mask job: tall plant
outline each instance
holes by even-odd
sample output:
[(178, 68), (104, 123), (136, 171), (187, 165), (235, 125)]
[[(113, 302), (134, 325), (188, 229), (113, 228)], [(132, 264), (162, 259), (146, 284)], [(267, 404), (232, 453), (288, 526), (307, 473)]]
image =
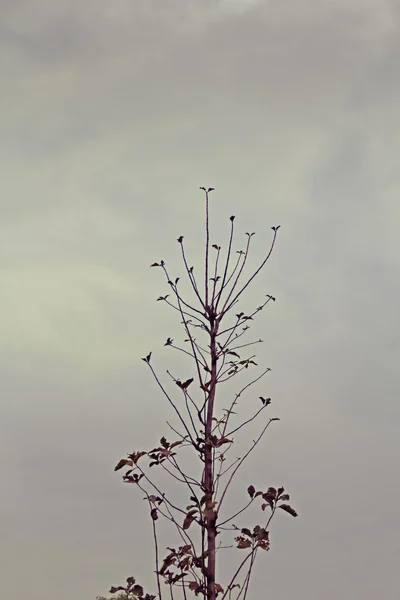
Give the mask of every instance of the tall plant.
[[(246, 599), (258, 550), (268, 551), (270, 547), (269, 526), (278, 508), (295, 517), (298, 513), (288, 504), (289, 496), (282, 487), (268, 487), (264, 492), (248, 484), (245, 504), (232, 515), (227, 515), (226, 503), (229, 489), (240, 468), (259, 443), (275, 418), (264, 418), (272, 399), (260, 395), (260, 404), (253, 414), (236, 425), (232, 424), (233, 416), (238, 414), (242, 397), (271, 370), (266, 368), (245, 383), (230, 399), (222, 394), (221, 385), (241, 375), (246, 375), (258, 366), (250, 349), (263, 340), (245, 341), (245, 337), (256, 316), (275, 298), (269, 294), (256, 306), (245, 312), (237, 308), (239, 301), (265, 266), (273, 251), (280, 226), (273, 226), (270, 246), (258, 267), (246, 274), (253, 233), (248, 233), (244, 250), (234, 251), (235, 217), (231, 215), (229, 240), (222, 260), (222, 247), (210, 240), (210, 195), (215, 189), (201, 187), (205, 197), (205, 240), (204, 265), (201, 275), (197, 275), (186, 254), (183, 235), (178, 238), (184, 268), (192, 293), (192, 300), (181, 292), (180, 279), (171, 277), (164, 259), (153, 263), (151, 267), (161, 269), (171, 292), (158, 298), (177, 313), (184, 330), (185, 341), (180, 346), (169, 336), (164, 345), (180, 352), (190, 359), (192, 367), (190, 379), (179, 378), (167, 371), (170, 381), (175, 384), (176, 393), (172, 392), (153, 367), (151, 351), (143, 358), (162, 394), (171, 407), (176, 419), (175, 425), (168, 423), (169, 433), (161, 438), (158, 446), (149, 450), (135, 450), (117, 463), (115, 471), (126, 468), (122, 481), (133, 484), (143, 492), (148, 503), (155, 550), (156, 595), (147, 594), (133, 576), (129, 577), (124, 585), (111, 587), (110, 593), (122, 592), (123, 597), (150, 600), (163, 598), (166, 583), (171, 599), (178, 593), (186, 599), (190, 595), (201, 596), (208, 600)], [(216, 577), (218, 562), (227, 536), (232, 536), (234, 544), (243, 555), (227, 580), (223, 582)], [(236, 437), (255, 419), (264, 420), (259, 433), (241, 457), (230, 459)], [(161, 490), (154, 472), (163, 469), (182, 490), (181, 496), (186, 499), (181, 507)], [(164, 549), (160, 549), (159, 518), (172, 524), (179, 543)], [(257, 501), (261, 503), (262, 521), (254, 526), (236, 526), (232, 520), (244, 519), (244, 512)], [(184, 453), (190, 451), (197, 459), (190, 471), (183, 466)]]

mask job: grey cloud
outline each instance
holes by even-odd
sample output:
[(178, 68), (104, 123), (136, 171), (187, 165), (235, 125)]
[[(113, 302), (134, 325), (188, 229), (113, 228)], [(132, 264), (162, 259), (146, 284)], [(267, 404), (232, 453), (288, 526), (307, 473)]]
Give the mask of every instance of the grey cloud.
[[(225, 244), (229, 214), (237, 214), (239, 248), (246, 230), (256, 231), (253, 257), (256, 265), (268, 242), (269, 226), (281, 224), (279, 242), (270, 265), (245, 301), (248, 307), (266, 293), (277, 295), (276, 305), (264, 313), (254, 331), (266, 341), (259, 351), (260, 361), (273, 369), (260, 393), (271, 395), (273, 412), (282, 419), (248, 472), (260, 478), (259, 484), (284, 483), (302, 515), (295, 525), (284, 520), (277, 522), (268, 564), (268, 591), (279, 597), (335, 598), (344, 594), (365, 600), (395, 596), (398, 518), (392, 505), (382, 508), (376, 493), (397, 497), (398, 346), (399, 262), (398, 224), (399, 78), (397, 74), (399, 14), (397, 2), (212, 2), (52, 1), (2, 1), (0, 42), (7, 84), (2, 92), (0, 205), (1, 295), (4, 307), (0, 317), (2, 466), (8, 482), (2, 496), (7, 518), (3, 593), (12, 599), (20, 596), (14, 579), (22, 571), (33, 598), (52, 598), (58, 582), (59, 600), (95, 597), (132, 571), (145, 572), (147, 555), (138, 552), (133, 536), (145, 537), (140, 500), (117, 483), (111, 468), (121, 455), (164, 433), (167, 412), (139, 358), (152, 349), (160, 369), (180, 366), (161, 347), (167, 335), (178, 335), (176, 321), (155, 300), (166, 288), (148, 264), (163, 257), (180, 275), (176, 237), (184, 233), (192, 261), (197, 265), (203, 238), (203, 207), (198, 185), (213, 185), (213, 236)], [(265, 588), (265, 570), (262, 566), (255, 590)]]

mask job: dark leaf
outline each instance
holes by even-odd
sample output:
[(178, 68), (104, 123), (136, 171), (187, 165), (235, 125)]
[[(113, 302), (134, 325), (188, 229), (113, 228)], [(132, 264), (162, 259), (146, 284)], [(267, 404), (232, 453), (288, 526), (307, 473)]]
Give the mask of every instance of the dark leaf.
[(149, 501), (153, 503), (153, 504), (157, 504), (160, 505), (163, 501), (163, 499), (158, 496), (157, 496), (153, 494), (148, 497)]
[(126, 581), (128, 584), (129, 585), (133, 585), (135, 583), (136, 579), (132, 576), (131, 576), (129, 577), (128, 577)]
[(183, 443), (184, 442), (180, 440), (175, 442), (171, 443), (169, 447), (171, 449)]
[(150, 360), (152, 352), (150, 352), (146, 357), (142, 358), (143, 361), (149, 364), (150, 362)]
[(237, 543), (237, 548), (240, 549), (246, 549), (252, 546), (250, 545), (252, 544), (250, 540), (242, 537), (243, 536), (240, 536), (234, 539)]
[(233, 222), (235, 218), (236, 217), (232, 215), (230, 218), (230, 221)]
[(160, 439), (160, 443), (163, 447), (164, 448), (169, 448), (169, 444), (164, 436)]
[(189, 386), (194, 380), (195, 379), (191, 378), (182, 383), (181, 384), (179, 387), (181, 387), (181, 389), (186, 390)]
[(114, 471), (118, 471), (119, 470), (125, 466), (130, 465), (128, 466), (133, 466), (133, 461), (128, 459), (121, 459), (116, 466), (115, 465)]
[(255, 487), (252, 485), (250, 485), (247, 489), (247, 491), (250, 497), (253, 498), (255, 493)]
[(210, 192), (215, 190), (216, 189), (211, 187), (209, 188), (208, 188), (207, 192)]
[(252, 535), (249, 529), (247, 528), (242, 528), (241, 531), (241, 533), (249, 537), (253, 536)]
[(182, 243), (183, 242), (184, 236), (181, 236), (176, 240), (180, 243)]
[(267, 399), (263, 397), (259, 397), (262, 402), (262, 403), (264, 406), (268, 406), (271, 402), (271, 398), (267, 398)]
[(194, 520), (197, 512), (196, 510), (190, 510), (186, 515), (183, 524), (183, 529), (186, 530), (188, 529)]
[(164, 346), (168, 346), (172, 344), (173, 343), (173, 339), (169, 337), (164, 345)]
[(119, 591), (126, 591), (124, 587), (120, 586), (114, 587), (116, 586), (112, 586), (109, 591), (109, 592), (113, 594)]
[(206, 191), (206, 188), (204, 187), (200, 187), (199, 189)]
[(264, 529), (266, 528), (262, 528), (258, 526), (257, 526), (254, 531), (254, 534), (258, 540), (268, 540), (269, 536), (269, 532)]
[(289, 505), (286, 504), (283, 504), (279, 505), (279, 509), (280, 508), (294, 517), (298, 517), (298, 513)]
[(158, 301), (166, 300), (167, 299), (169, 295), (165, 295), (167, 296), (159, 296), (161, 297), (157, 298), (157, 302)]
[(158, 515), (157, 508), (153, 508), (151, 511), (151, 517), (154, 521), (158, 519)]
[(137, 584), (129, 591), (133, 594), (133, 595), (139, 597), (143, 597), (143, 593), (144, 593), (143, 587)]
[(150, 265), (152, 267), (157, 267), (162, 266), (158, 263), (156, 262)]

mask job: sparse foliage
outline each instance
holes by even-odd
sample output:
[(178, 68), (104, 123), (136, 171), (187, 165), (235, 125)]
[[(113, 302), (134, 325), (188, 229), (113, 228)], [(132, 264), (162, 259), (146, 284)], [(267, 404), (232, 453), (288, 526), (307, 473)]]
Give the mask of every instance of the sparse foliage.
[[(122, 593), (121, 599), (162, 600), (165, 583), (172, 599), (179, 590), (185, 599), (194, 594), (209, 600), (246, 599), (258, 549), (270, 550), (269, 526), (278, 508), (294, 517), (298, 514), (289, 504), (289, 496), (282, 487), (268, 487), (265, 492), (246, 482), (242, 507), (233, 515), (227, 515), (226, 500), (228, 491), (240, 467), (259, 443), (272, 422), (280, 419), (264, 416), (272, 400), (259, 395), (260, 403), (250, 416), (235, 426), (232, 421), (240, 407), (240, 399), (271, 370), (267, 368), (249, 380), (231, 397), (228, 407), (223, 407), (220, 386), (241, 374), (246, 375), (259, 366), (249, 348), (263, 340), (243, 341), (257, 314), (276, 297), (269, 294), (258, 305), (245, 312), (233, 310), (271, 256), (280, 226), (273, 226), (271, 243), (260, 265), (248, 275), (246, 270), (253, 233), (247, 233), (245, 248), (234, 253), (234, 216), (230, 216), (230, 234), (223, 261), (221, 245), (210, 242), (210, 219), (209, 200), (213, 188), (202, 187), (205, 197), (205, 248), (203, 273), (197, 278), (194, 267), (189, 265), (182, 234), (178, 239), (184, 268), (192, 292), (192, 300), (181, 291), (180, 278), (172, 278), (163, 259), (149, 266), (161, 269), (171, 293), (157, 298), (177, 313), (184, 330), (184, 342), (180, 345), (169, 336), (163, 346), (182, 353), (190, 360), (191, 372), (185, 371), (185, 377), (180, 378), (167, 371), (168, 377), (175, 386), (168, 386), (157, 373), (152, 361), (152, 351), (142, 358), (151, 372), (161, 392), (175, 414), (176, 424), (169, 424), (168, 440), (164, 435), (156, 447), (131, 453), (117, 463), (115, 472), (127, 467), (122, 481), (138, 486), (147, 501), (154, 543), (157, 596), (147, 594), (132, 576), (128, 578), (125, 585), (111, 587), (110, 594)], [(235, 546), (243, 555), (227, 582), (216, 581), (216, 566), (222, 550)], [(257, 418), (263, 420), (260, 432), (241, 457), (231, 458), (235, 437)], [(181, 487), (187, 498), (185, 505), (179, 507), (157, 484), (156, 469), (162, 469)], [(159, 547), (158, 523), (162, 519), (169, 522), (175, 531), (177, 543), (163, 551)], [(232, 520), (244, 519), (245, 510), (258, 501), (260, 505), (260, 523), (250, 526), (236, 526)], [(181, 459), (186, 452), (190, 452), (195, 461), (193, 471), (188, 472)], [(217, 545), (217, 535), (225, 539)]]

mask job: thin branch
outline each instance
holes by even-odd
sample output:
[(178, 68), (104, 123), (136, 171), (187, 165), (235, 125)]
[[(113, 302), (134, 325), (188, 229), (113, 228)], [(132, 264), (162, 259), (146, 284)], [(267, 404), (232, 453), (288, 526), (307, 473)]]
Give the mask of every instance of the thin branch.
[(214, 271), (213, 286), (211, 298), (211, 305), (215, 307), (215, 295), (218, 278), (218, 265), (221, 247), (217, 245), (217, 254), (216, 258)]
[(254, 420), (260, 413), (260, 412), (266, 408), (267, 408), (267, 405), (263, 405), (252, 417), (243, 422), (237, 427), (231, 431), (227, 434), (228, 437), (232, 435), (236, 432), (238, 431), (246, 425)]
[(219, 501), (219, 507), (217, 513), (220, 509), (228, 488), (233, 478), (238, 470), (245, 460), (254, 449), (261, 439), (272, 421), (277, 420), (276, 418), (271, 418), (265, 426), (257, 439), (253, 441), (253, 444), (245, 454), (236, 467), (230, 477), (226, 485), (221, 497)]
[(277, 229), (274, 229), (273, 241), (272, 241), (269, 252), (264, 260), (247, 282), (237, 294), (228, 306), (224, 305), (222, 312), (224, 314), (229, 311), (233, 304), (245, 290), (254, 279), (259, 273), (265, 265), (272, 253), (275, 243), (277, 235)]
[(253, 503), (254, 499), (255, 498), (251, 498), (250, 500), (245, 506), (230, 517), (224, 521), (223, 521), (220, 523), (218, 523), (218, 527), (220, 527), (224, 525), (226, 523), (233, 520), (236, 517), (242, 513)]
[(147, 363), (155, 379), (163, 393), (171, 405), (174, 409), (180, 420), (190, 439), (193, 444), (194, 442), (191, 433), (178, 409), (163, 386), (151, 364), (150, 365), (150, 362)]
[(244, 558), (242, 562), (237, 569), (226, 589), (226, 590), (221, 599), (222, 600), (224, 600), (228, 592), (230, 591), (231, 587), (235, 581), (241, 570), (250, 557), (252, 555), (254, 550), (252, 548), (252, 551)]
[(216, 297), (215, 309), (217, 312), (219, 302), (221, 298), (222, 291), (224, 290), (227, 274), (229, 267), (232, 245), (234, 233), (234, 216), (231, 216), (230, 218), (231, 224), (231, 228), (228, 249), (227, 257), (223, 276), (220, 289)]
[(239, 281), (239, 280), (244, 268), (247, 261), (249, 250), (252, 235), (249, 235), (248, 238), (244, 255), (242, 264), (237, 275), (235, 280), (227, 297), (224, 304), (220, 314), (222, 315), (226, 314), (227, 310), (227, 308), (226, 307)]
[(206, 310), (207, 310), (209, 299), (209, 284), (208, 280), (209, 276), (209, 195), (208, 197), (209, 192), (205, 190), (206, 202), (206, 237), (205, 260), (205, 300)]
[(183, 239), (180, 243), (181, 247), (182, 256), (187, 273), (190, 281), (191, 281), (192, 287), (203, 309), (205, 310), (205, 306), (200, 294), (198, 290), (197, 284), (193, 273), (193, 268), (189, 268), (186, 258), (185, 252), (184, 250)]

